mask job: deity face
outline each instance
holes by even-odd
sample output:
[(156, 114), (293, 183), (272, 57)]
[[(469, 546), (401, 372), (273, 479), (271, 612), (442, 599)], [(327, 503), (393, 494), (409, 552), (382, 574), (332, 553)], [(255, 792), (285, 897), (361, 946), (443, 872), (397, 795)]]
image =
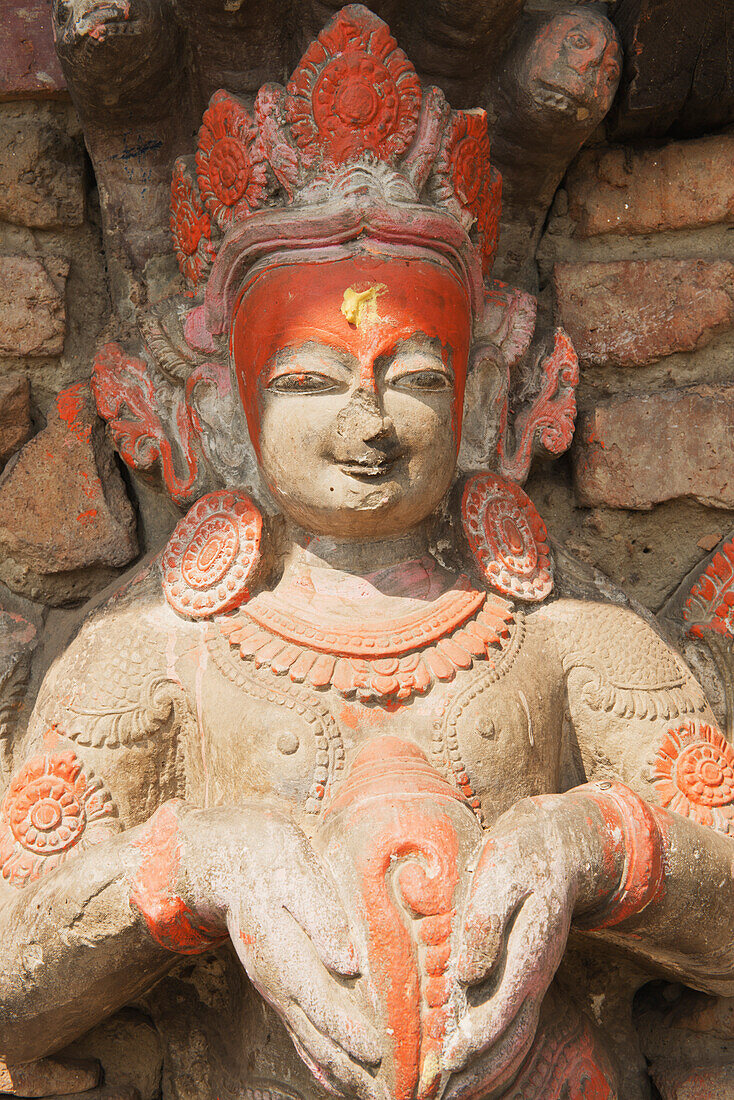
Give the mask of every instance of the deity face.
[(466, 290), (454, 272), (436, 260), (387, 257), (365, 254), (348, 256), (324, 263), (301, 262), (268, 269), (256, 278), (237, 303), (232, 329), (231, 353), (250, 432), (265, 479), (285, 514), (309, 532), (340, 538), (373, 539), (402, 534), (417, 525), (435, 509), (451, 485), (455, 468), (471, 329), (471, 311)]
[(599, 121), (609, 109), (620, 75), (619, 49), (611, 24), (603, 17), (593, 12), (574, 13), (562, 12), (551, 18), (536, 38), (525, 60), (525, 82), (538, 108), (550, 107), (555, 111), (560, 109), (576, 117)]

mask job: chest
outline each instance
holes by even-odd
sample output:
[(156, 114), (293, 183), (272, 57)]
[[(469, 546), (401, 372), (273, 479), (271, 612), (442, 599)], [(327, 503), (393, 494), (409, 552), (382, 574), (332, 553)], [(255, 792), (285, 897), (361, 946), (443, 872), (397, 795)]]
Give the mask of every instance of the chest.
[(437, 771), (459, 787), (482, 820), (489, 821), (522, 797), (559, 789), (563, 734), (563, 684), (531, 628), (519, 617), (494, 661), (474, 661), (469, 668), (455, 668), (445, 680), (435, 679), (425, 691), (415, 691), (406, 700), (361, 700), (353, 690), (342, 694), (331, 682), (319, 688), (274, 671), (270, 665), (246, 658), (215, 628), (209, 630), (203, 647), (198, 697), (199, 761), (206, 802), (210, 804), (238, 802), (250, 797), (273, 798), (288, 804), (296, 814), (315, 824), (362, 749), (373, 740), (386, 736), (417, 744)]

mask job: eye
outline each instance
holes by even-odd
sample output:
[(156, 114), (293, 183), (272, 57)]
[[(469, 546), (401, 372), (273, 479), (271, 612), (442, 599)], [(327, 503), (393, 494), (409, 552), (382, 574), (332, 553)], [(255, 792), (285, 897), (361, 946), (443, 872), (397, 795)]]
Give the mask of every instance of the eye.
[(267, 385), (267, 389), (278, 393), (303, 394), (323, 393), (335, 390), (339, 387), (339, 383), (331, 377), (315, 372), (288, 372), (272, 378)]
[(590, 47), (591, 43), (582, 33), (573, 33), (568, 36), (567, 41), (574, 47), (578, 49), (586, 49)]
[(391, 387), (403, 390), (413, 390), (425, 392), (434, 392), (449, 389), (451, 385), (450, 378), (442, 371), (426, 369), (427, 370), (410, 371), (387, 379)]

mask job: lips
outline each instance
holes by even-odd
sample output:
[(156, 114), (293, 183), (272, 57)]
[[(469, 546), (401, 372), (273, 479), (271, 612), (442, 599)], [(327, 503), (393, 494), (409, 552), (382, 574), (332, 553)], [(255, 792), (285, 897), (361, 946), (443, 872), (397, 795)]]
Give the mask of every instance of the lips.
[(341, 470), (351, 476), (363, 479), (374, 479), (383, 477), (391, 471), (397, 462), (397, 458), (377, 460), (340, 461), (338, 464)]

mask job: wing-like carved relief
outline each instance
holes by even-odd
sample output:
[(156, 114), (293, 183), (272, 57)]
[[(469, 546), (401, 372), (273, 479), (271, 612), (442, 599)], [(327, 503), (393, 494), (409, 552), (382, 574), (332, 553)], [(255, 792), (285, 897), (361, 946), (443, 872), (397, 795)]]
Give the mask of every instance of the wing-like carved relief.
[(113, 646), (104, 642), (90, 660), (87, 650), (82, 649), (66, 662), (58, 673), (47, 678), (40, 692), (36, 706), (35, 725), (55, 728), (68, 739), (84, 746), (113, 748), (124, 747), (153, 738), (176, 717), (176, 711), (188, 712), (188, 705), (181, 683), (160, 668), (161, 662), (153, 659), (150, 646), (118, 631)]
[(576, 639), (563, 657), (564, 670), (569, 673), (574, 669), (585, 669), (590, 675), (583, 689), (584, 700), (593, 710), (604, 711), (621, 718), (668, 719), (694, 714), (705, 709), (707, 704), (703, 691), (678, 655), (640, 618), (633, 613), (608, 604), (587, 605), (574, 603), (576, 610)]

